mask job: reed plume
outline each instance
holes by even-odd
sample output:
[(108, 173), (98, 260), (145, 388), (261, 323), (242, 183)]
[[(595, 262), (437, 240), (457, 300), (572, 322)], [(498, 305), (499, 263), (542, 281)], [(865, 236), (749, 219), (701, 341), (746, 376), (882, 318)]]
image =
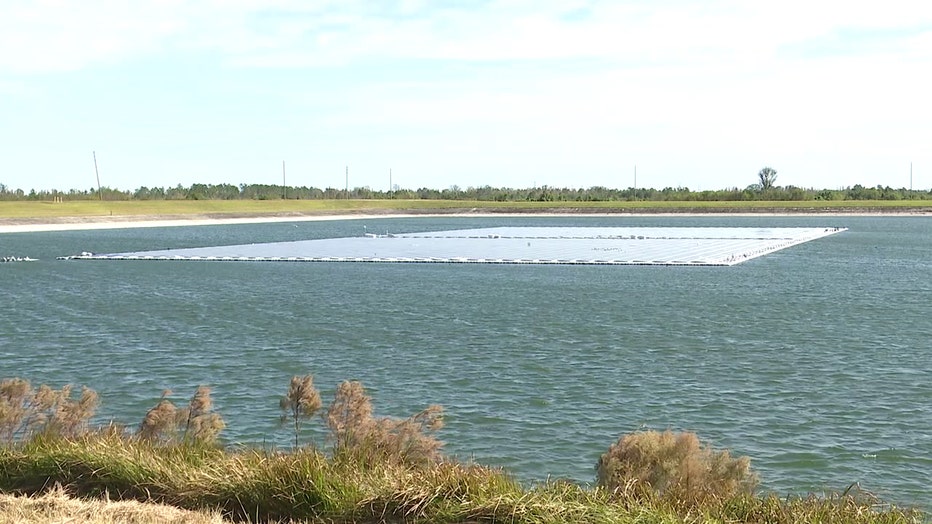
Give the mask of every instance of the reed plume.
[(338, 386), (334, 399), (326, 415), (327, 423), (331, 433), (334, 456), (367, 462), (380, 461), (410, 465), (424, 465), (438, 462), (443, 458), (440, 452), (443, 443), (432, 434), (443, 427), (443, 411), (441, 406), (433, 405), (410, 417), (402, 419), (387, 417), (373, 417), (371, 399), (366, 393), (361, 383), (354, 381), (345, 381)]
[(81, 397), (77, 399), (72, 399), (72, 386), (66, 385), (59, 390), (43, 384), (36, 389), (26, 380), (18, 378), (0, 380), (0, 441), (9, 443), (25, 440), (37, 435), (57, 436), (71, 438), (81, 435), (87, 431), (89, 421), (95, 414), (99, 401), (97, 393), (83, 386)]
[(299, 437), (301, 426), (301, 421), (312, 417), (321, 409), (322, 403), (320, 395), (313, 383), (313, 376), (309, 374), (302, 377), (296, 376), (292, 377), (287, 394), (279, 400), (280, 409), (285, 412), (281, 417), (282, 425), (289, 421), (293, 422), (294, 438), (294, 446), (297, 450), (299, 443)]
[(212, 401), (209, 386), (199, 386), (186, 407), (179, 408), (167, 398), (172, 393), (169, 389), (164, 391), (159, 402), (147, 412), (137, 432), (137, 437), (143, 440), (165, 444), (180, 443), (201, 445), (214, 443), (226, 425), (220, 415), (212, 411)]

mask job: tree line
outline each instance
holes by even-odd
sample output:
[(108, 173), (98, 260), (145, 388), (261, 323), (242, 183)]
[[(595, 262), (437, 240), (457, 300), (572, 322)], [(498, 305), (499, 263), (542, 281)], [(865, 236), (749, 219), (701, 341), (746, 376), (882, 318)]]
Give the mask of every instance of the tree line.
[(625, 189), (596, 186), (585, 188), (562, 188), (547, 186), (516, 188), (484, 186), (462, 188), (455, 185), (445, 189), (424, 188), (412, 189), (374, 190), (368, 187), (345, 189), (259, 184), (195, 184), (185, 187), (180, 184), (174, 187), (141, 187), (132, 191), (106, 187), (99, 188), (60, 190), (32, 190), (12, 189), (0, 182), (0, 201), (48, 201), (58, 199), (72, 201), (101, 199), (110, 201), (147, 200), (280, 200), (372, 199), (493, 201), (502, 202), (533, 201), (548, 202), (622, 201), (756, 201), (928, 200), (932, 198), (932, 190), (916, 190), (886, 186), (865, 187), (859, 184), (841, 189), (818, 189), (773, 185), (773, 176), (768, 173), (762, 184), (753, 184), (743, 188), (730, 188), (715, 190), (692, 190), (687, 187), (667, 187), (662, 189), (629, 187)]

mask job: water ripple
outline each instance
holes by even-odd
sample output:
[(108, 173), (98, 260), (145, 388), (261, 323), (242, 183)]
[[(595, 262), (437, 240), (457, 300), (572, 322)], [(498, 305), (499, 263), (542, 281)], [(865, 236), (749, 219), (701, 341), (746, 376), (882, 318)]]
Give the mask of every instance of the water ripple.
[[(40, 262), (0, 268), (0, 282), (8, 306), (0, 316), (0, 377), (21, 376), (37, 382), (85, 384), (101, 392), (104, 417), (135, 425), (166, 388), (183, 400), (201, 383), (213, 385), (217, 405), (228, 421), (228, 441), (288, 445), (289, 436), (278, 427), (277, 401), (292, 374), (312, 373), (326, 398), (343, 379), (361, 380), (373, 395), (378, 414), (404, 416), (435, 402), (444, 405), (448, 423), (442, 434), (450, 452), (463, 459), (503, 466), (527, 483), (555, 477), (591, 483), (597, 458), (618, 436), (641, 428), (693, 430), (712, 444), (751, 456), (766, 489), (782, 494), (843, 489), (853, 481), (901, 505), (932, 501), (932, 314), (928, 300), (932, 285), (932, 228), (924, 217), (882, 218), (845, 218), (849, 231), (730, 268), (557, 267), (330, 264), (89, 263), (53, 261), (54, 256), (84, 251), (110, 252), (357, 235), (362, 223), (302, 223), (300, 228), (263, 225), (7, 235), (0, 237), (5, 249), (43, 258)], [(411, 231), (504, 225), (731, 225), (764, 226), (825, 225), (814, 217), (603, 218), (537, 218), (377, 219), (363, 221), (372, 228)]]

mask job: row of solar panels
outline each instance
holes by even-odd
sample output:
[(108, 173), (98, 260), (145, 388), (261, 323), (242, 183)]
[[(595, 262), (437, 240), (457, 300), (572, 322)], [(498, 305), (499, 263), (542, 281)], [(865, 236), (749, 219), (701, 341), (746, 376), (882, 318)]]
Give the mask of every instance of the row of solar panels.
[(390, 236), (373, 236), (369, 238), (412, 238), (435, 239), (492, 239), (525, 240), (753, 240), (757, 241), (766, 240), (792, 240), (792, 237), (725, 237), (703, 236), (656, 236), (634, 235), (606, 235), (584, 236), (521, 236), (488, 234), (490, 235), (471, 235), (467, 236), (461, 235), (411, 235), (401, 234)]
[(497, 227), (410, 233), (395, 233), (390, 237), (423, 238), (503, 238), (520, 239), (524, 238), (553, 239), (629, 239), (633, 238), (656, 239), (700, 239), (705, 240), (744, 239), (765, 240), (797, 238), (808, 233), (829, 233), (841, 231), (846, 228), (834, 227), (653, 227), (619, 227), (535, 226), (502, 226)]
[(239, 262), (359, 262), (402, 263), (454, 263), (477, 264), (540, 264), (563, 265), (721, 265), (732, 265), (725, 262), (712, 262), (704, 260), (683, 261), (657, 260), (653, 261), (643, 260), (583, 259), (502, 259), (416, 257), (273, 257), (188, 256), (114, 255), (79, 255), (59, 258), (73, 260), (143, 261), (216, 261)]

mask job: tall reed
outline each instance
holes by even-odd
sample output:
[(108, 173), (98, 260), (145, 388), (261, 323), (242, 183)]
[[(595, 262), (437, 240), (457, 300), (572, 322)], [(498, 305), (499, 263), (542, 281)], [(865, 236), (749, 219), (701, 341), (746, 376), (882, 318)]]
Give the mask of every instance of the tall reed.
[(85, 387), (82, 388), (81, 396), (76, 399), (71, 399), (72, 385), (65, 385), (58, 391), (44, 384), (35, 389), (27, 380), (17, 378), (0, 380), (0, 443), (12, 443), (26, 439), (36, 434), (45, 434), (64, 437), (72, 437), (80, 434), (87, 429), (89, 420), (94, 416), (99, 403), (97, 392)]
[(287, 394), (281, 398), (279, 406), (284, 413), (281, 418), (282, 424), (292, 421), (294, 433), (294, 446), (297, 450), (302, 420), (311, 418), (320, 410), (322, 403), (320, 395), (313, 383), (313, 376), (309, 374), (302, 377), (296, 376), (292, 377)]

